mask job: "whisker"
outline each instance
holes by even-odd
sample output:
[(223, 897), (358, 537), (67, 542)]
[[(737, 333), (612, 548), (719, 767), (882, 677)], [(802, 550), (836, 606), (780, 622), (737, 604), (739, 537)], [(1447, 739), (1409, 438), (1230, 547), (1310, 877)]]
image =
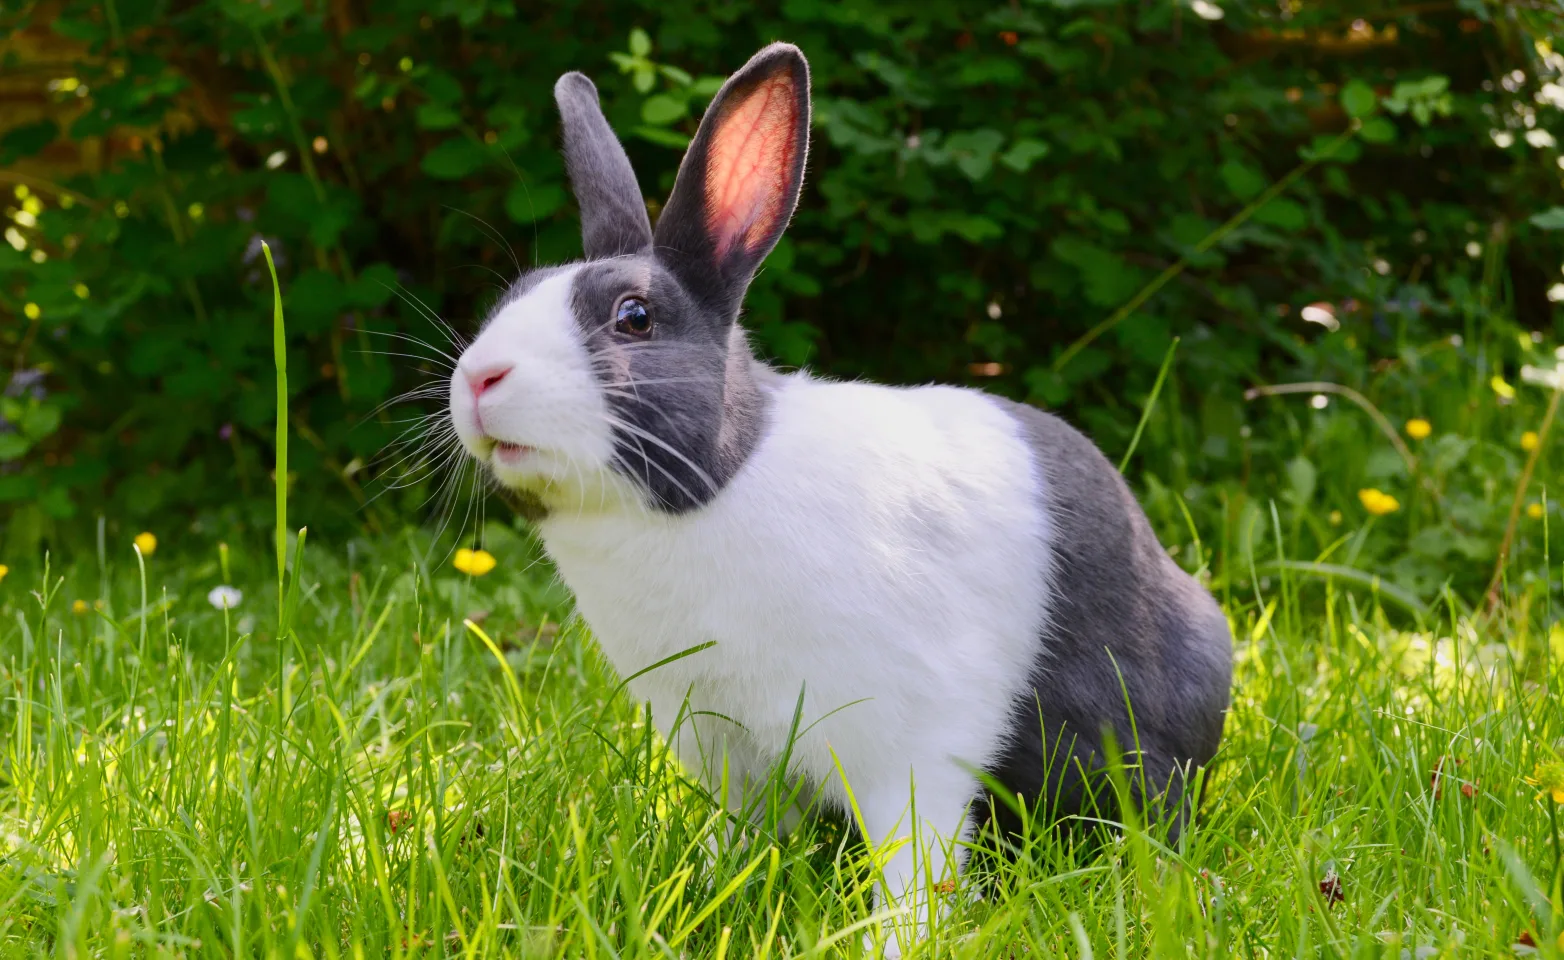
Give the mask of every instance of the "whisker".
[(659, 437), (649, 431), (642, 429), (610, 415), (605, 418), (612, 426), (641, 437), (666, 451), (689, 468), (697, 477), (705, 482), (713, 493), (718, 492), (717, 484), (699, 467), (685, 455)]
[(403, 340), (426, 348), (449, 360), (453, 366), (457, 363), (457, 358), (434, 345), (418, 337), (398, 331), (365, 329), (365, 332), (371, 335), (388, 337)]
[[(428, 363), (440, 364), (439, 360), (435, 358), (426, 356), (392, 351), (384, 351), (365, 349), (355, 351), (362, 355), (369, 355), (402, 358)], [(455, 366), (447, 368), (447, 372), (453, 372)]]
[(511, 259), (518, 275), (524, 272), (519, 260), (516, 256), (514, 249), (505, 240), (502, 234), (484, 219), (463, 209), (447, 205), (442, 205), (447, 209), (472, 219), (476, 223), (485, 231), (488, 236), (504, 249)]

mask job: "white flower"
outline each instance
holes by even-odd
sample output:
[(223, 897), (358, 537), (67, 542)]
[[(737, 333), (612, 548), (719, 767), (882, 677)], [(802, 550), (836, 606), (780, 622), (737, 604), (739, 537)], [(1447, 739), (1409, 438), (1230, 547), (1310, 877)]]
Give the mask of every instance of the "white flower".
[(1539, 367), (1531, 365), (1523, 365), (1520, 371), (1520, 377), (1524, 382), (1557, 390), (1564, 390), (1564, 365), (1552, 369)]
[(1309, 304), (1301, 309), (1300, 316), (1304, 321), (1321, 325), (1333, 332), (1339, 329), (1340, 324), (1335, 315), (1331, 304), (1323, 302)]
[(1547, 292), (1547, 298), (1553, 302), (1559, 302), (1564, 301), (1564, 283), (1556, 283), (1549, 288)]
[(1495, 145), (1502, 149), (1510, 147), (1514, 142), (1514, 135), (1508, 131), (1502, 130), (1491, 130), (1490, 135)]
[(1470, 241), (1465, 246), (1465, 251), (1468, 256), (1472, 258), (1479, 258), (1482, 254), (1482, 245), (1476, 241)]
[(274, 170), (282, 166), (287, 160), (287, 152), (279, 150), (268, 156), (265, 162), (266, 168)]
[(1211, 21), (1220, 20), (1226, 15), (1222, 8), (1207, 0), (1191, 0), (1191, 9), (1195, 14), (1203, 19)]
[(1537, 96), (1538, 102), (1550, 104), (1556, 108), (1564, 109), (1564, 86), (1549, 81), (1543, 85)]
[(1555, 139), (1549, 131), (1539, 128), (1526, 131), (1525, 138), (1529, 145), (1535, 148), (1548, 148), (1556, 145)]
[(220, 585), (215, 587), (208, 593), (207, 598), (209, 602), (214, 608), (222, 610), (235, 608), (242, 602), (243, 596), (241, 591), (234, 587), (226, 585)]

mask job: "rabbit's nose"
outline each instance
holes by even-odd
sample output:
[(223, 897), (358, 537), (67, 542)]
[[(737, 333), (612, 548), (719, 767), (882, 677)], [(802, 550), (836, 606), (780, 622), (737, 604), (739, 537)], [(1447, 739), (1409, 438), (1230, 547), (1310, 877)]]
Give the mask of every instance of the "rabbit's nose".
[(464, 375), (475, 398), (481, 396), (484, 392), (503, 381), (513, 368), (512, 364), (493, 366), (464, 370)]

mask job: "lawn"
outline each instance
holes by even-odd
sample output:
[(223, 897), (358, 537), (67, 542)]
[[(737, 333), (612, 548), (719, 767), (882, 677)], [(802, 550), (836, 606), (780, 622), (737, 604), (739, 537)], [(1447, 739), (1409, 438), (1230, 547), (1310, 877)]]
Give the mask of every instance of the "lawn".
[[(170, 545), (139, 561), (128, 539), (0, 581), (0, 943), (6, 956), (852, 956), (873, 923), (871, 855), (839, 817), (819, 816), (783, 839), (765, 830), (708, 853), (722, 820), (712, 804), (663, 759), (660, 742), (604, 664), (529, 536), (492, 520), (484, 536), (499, 565), (482, 578), (462, 574), (422, 536), (308, 547), (281, 643), (273, 556), (260, 543), (179, 555)], [(1525, 780), (1563, 737), (1564, 631), (1546, 636), (1436, 606), (1419, 622), (1354, 585), (1294, 579), (1287, 571), (1223, 589), (1238, 648), (1234, 706), (1197, 825), (1169, 847), (1160, 828), (1126, 825), (1097, 846), (1041, 837), (992, 874), (986, 899), (969, 882), (939, 896), (949, 905), (919, 955), (1003, 957), (1288, 956), (1392, 957), (1560, 955), (1558, 806)], [(218, 610), (210, 589), (228, 582), (243, 592), (237, 607)]]

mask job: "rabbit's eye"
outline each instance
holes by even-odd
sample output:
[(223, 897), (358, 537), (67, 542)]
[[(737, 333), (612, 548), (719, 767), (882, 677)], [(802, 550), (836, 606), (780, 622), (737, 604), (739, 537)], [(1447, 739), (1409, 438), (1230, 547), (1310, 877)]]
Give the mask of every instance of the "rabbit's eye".
[(616, 328), (619, 332), (638, 337), (648, 336), (651, 332), (653, 324), (645, 303), (638, 298), (627, 298), (618, 305), (616, 316)]

